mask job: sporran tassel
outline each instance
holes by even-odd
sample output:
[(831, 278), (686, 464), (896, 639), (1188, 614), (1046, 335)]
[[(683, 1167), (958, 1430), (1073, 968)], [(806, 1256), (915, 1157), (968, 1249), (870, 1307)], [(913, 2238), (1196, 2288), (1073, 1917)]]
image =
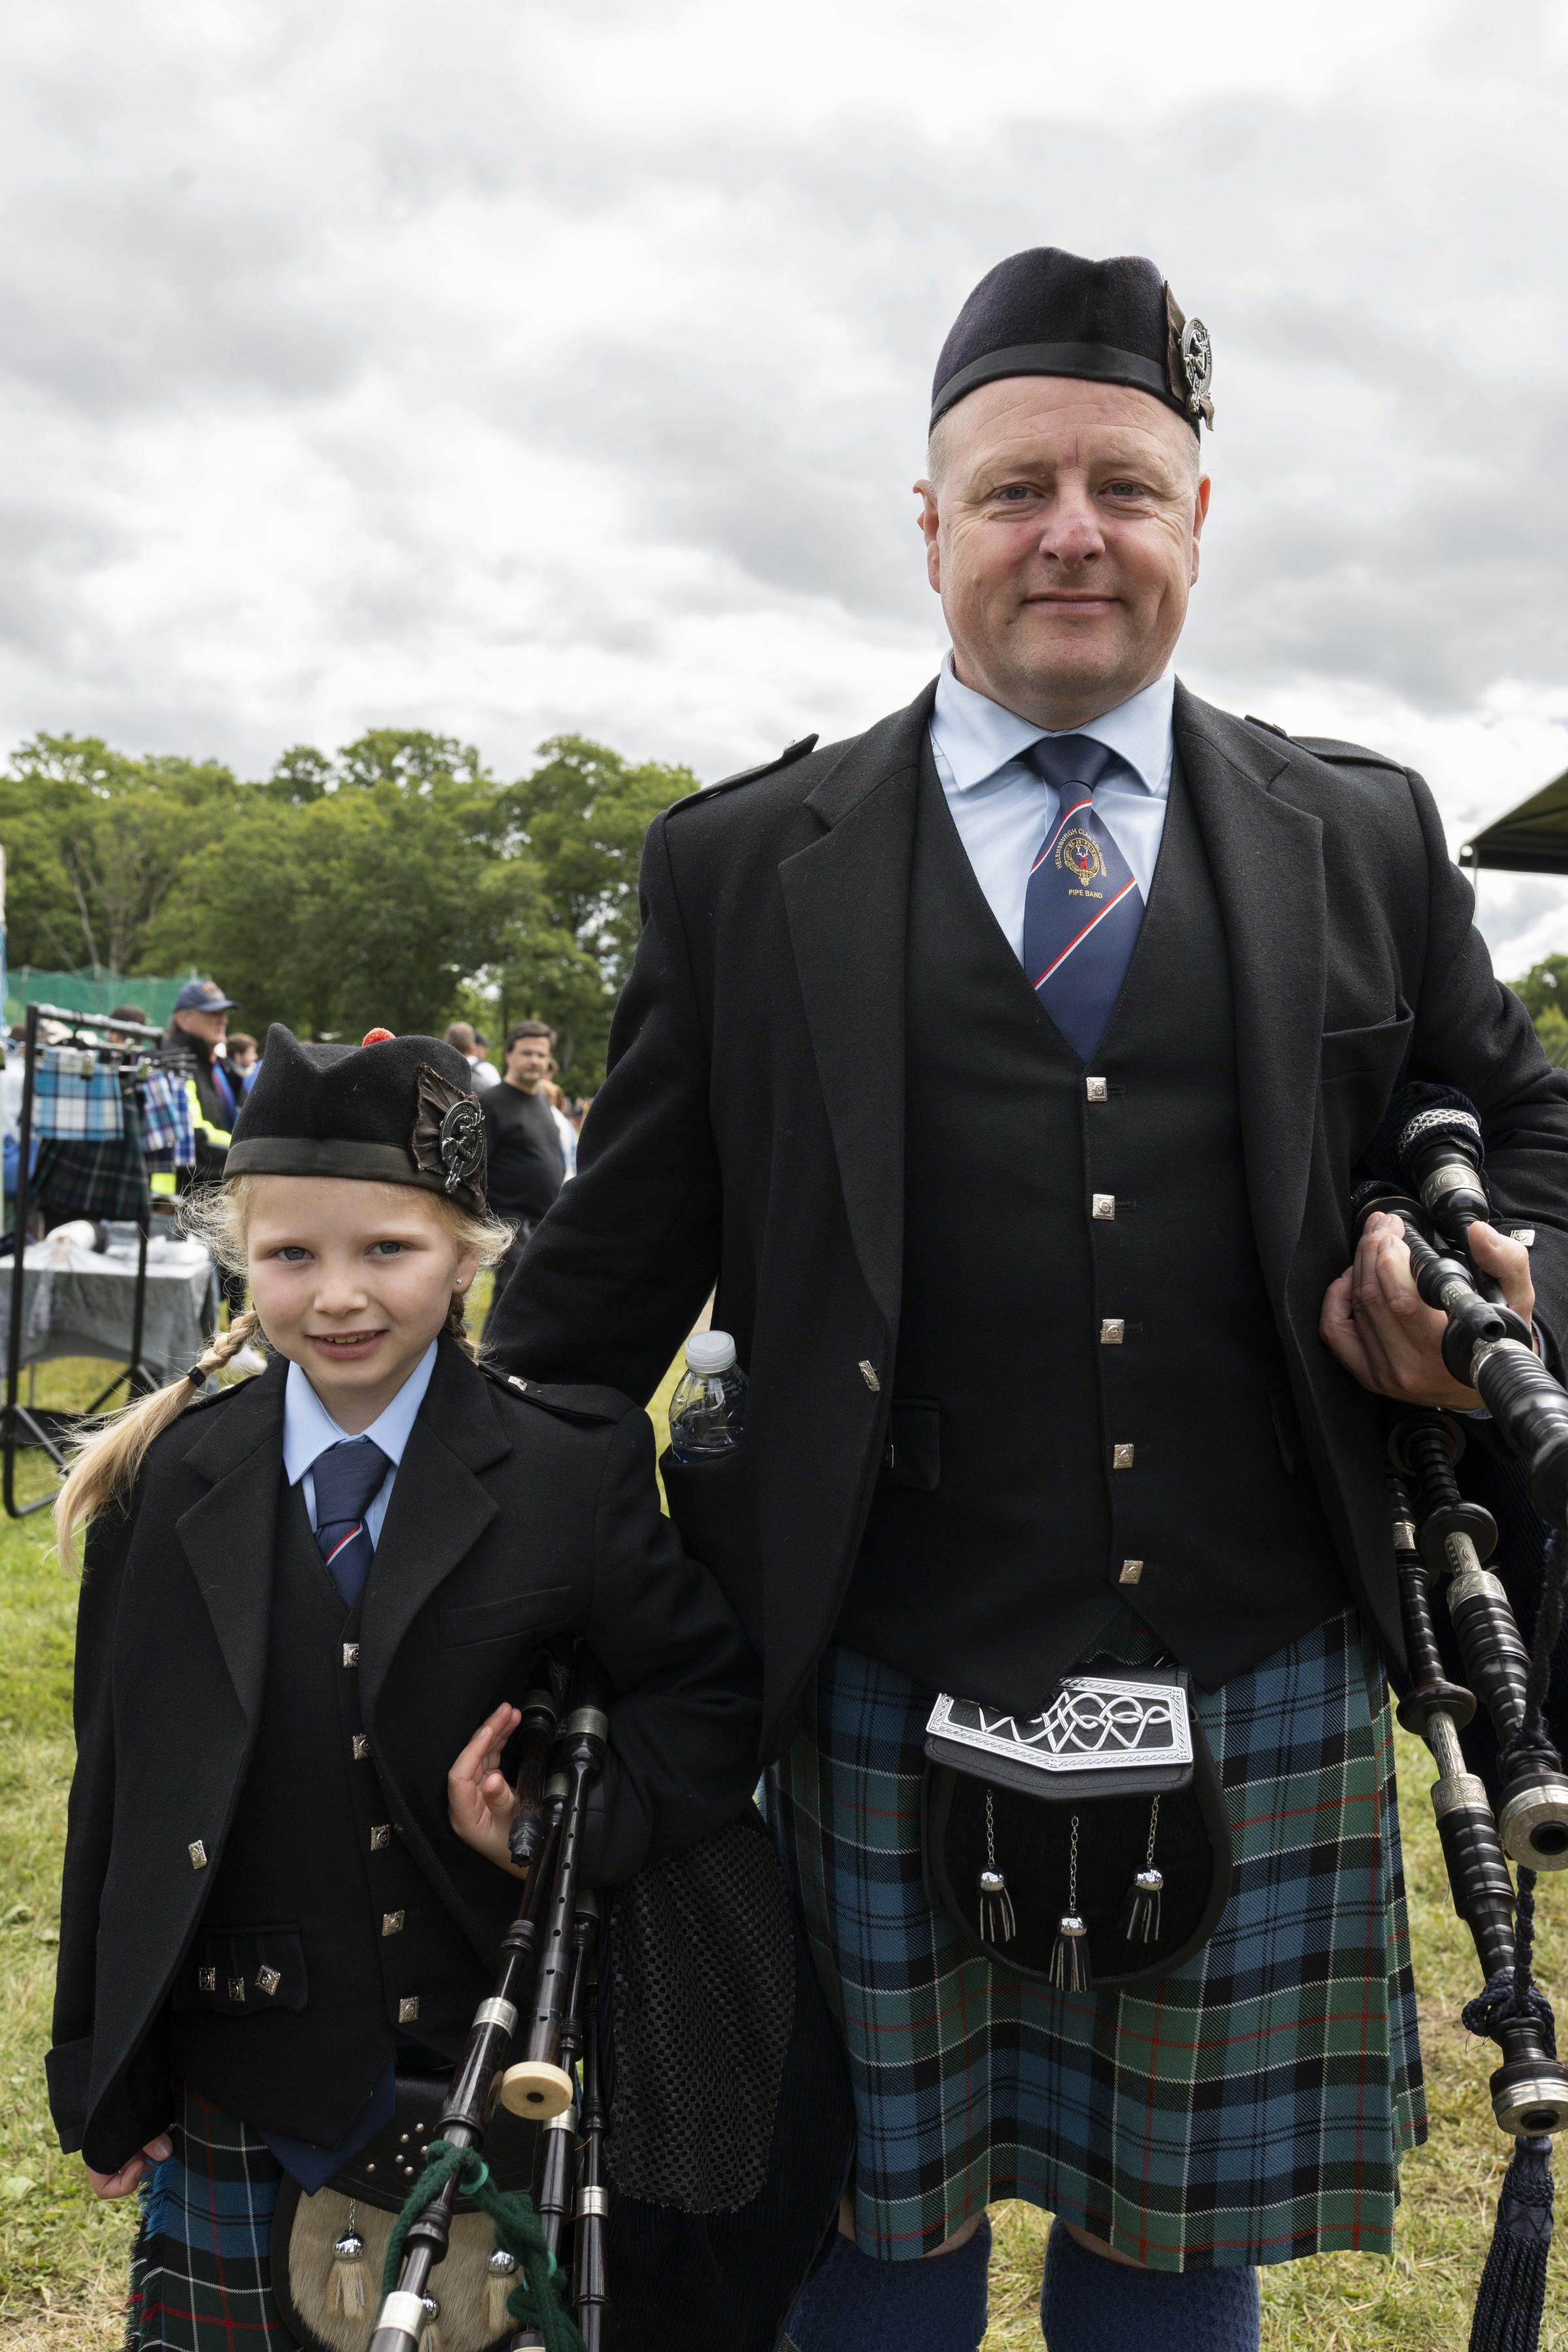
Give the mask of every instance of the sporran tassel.
[(1087, 1943), (1088, 1927), (1080, 1916), (1068, 1912), (1060, 1916), (1049, 1962), (1049, 1981), (1056, 1990), (1069, 1992), (1083, 1991), (1089, 1989), (1091, 1979)]
[(488, 2339), (493, 2340), (508, 2333), (510, 2326), (508, 2298), (513, 2287), (517, 2267), (516, 2259), (503, 2249), (498, 2247), (489, 2258), (485, 2294), (485, 2324)]
[(1059, 1918), (1049, 1963), (1048, 1979), (1054, 1989), (1072, 1993), (1089, 1990), (1091, 1982), (1087, 1926), (1077, 1908), (1079, 1816), (1071, 1815), (1069, 1846), (1069, 1880), (1067, 1909)]
[(986, 1789), (985, 1809), (986, 1863), (978, 1874), (978, 1921), (981, 1941), (994, 1945), (1011, 1943), (1016, 1933), (1016, 1915), (1005, 1875), (996, 1866), (993, 1790)]
[(366, 2308), (368, 2279), (364, 2242), (356, 2227), (356, 2209), (351, 2201), (346, 2230), (334, 2242), (333, 2259), (329, 2271), (326, 2299), (328, 2310), (353, 2318), (361, 2315)]
[(1536, 2352), (1544, 2309), (1548, 2253), (1553, 2231), (1553, 2197), (1550, 2138), (1520, 2137), (1500, 2193), (1494, 2232), (1480, 2282), (1469, 2340), (1469, 2352)]
[(1147, 1944), (1157, 1940), (1160, 1930), (1163, 1878), (1157, 1870), (1145, 1870), (1137, 1874), (1125, 1899), (1120, 1923), (1121, 1935), (1128, 1942)]
[(1120, 1922), (1120, 1933), (1125, 1941), (1147, 1945), (1157, 1940), (1160, 1935), (1163, 1875), (1155, 1866), (1153, 1858), (1157, 1835), (1160, 1798), (1157, 1794), (1152, 1800), (1145, 1864), (1136, 1874), (1125, 1898)]

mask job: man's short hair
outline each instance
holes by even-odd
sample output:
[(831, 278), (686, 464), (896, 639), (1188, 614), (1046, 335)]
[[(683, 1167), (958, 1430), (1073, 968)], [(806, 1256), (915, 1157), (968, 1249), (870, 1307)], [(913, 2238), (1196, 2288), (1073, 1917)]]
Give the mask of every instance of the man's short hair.
[(258, 1051), (256, 1038), (247, 1033), (229, 1033), (227, 1043), (230, 1057), (237, 1052), (247, 1050), (254, 1052)]
[(504, 1041), (503, 1055), (509, 1055), (514, 1045), (523, 1038), (542, 1038), (547, 1040), (552, 1050), (556, 1041), (556, 1032), (547, 1024), (538, 1020), (525, 1020), (513, 1024), (507, 1031)]
[(148, 1026), (148, 1018), (145, 1009), (140, 1006), (127, 1003), (114, 1006), (106, 1017), (111, 1021), (124, 1021)]
[(445, 1033), (445, 1042), (465, 1055), (472, 1053), (476, 1048), (475, 1032), (471, 1024), (462, 1021), (458, 1021), (449, 1024)]

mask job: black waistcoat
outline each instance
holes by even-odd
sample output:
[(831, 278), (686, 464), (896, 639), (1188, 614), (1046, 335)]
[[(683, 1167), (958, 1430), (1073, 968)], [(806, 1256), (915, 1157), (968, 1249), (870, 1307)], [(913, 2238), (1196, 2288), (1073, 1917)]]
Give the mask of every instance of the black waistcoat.
[(1147, 914), (1110, 1024), (1090, 1064), (1082, 1064), (1042, 1009), (988, 908), (942, 796), (927, 748), (918, 810), (908, 924), (905, 1259), (889, 1453), (836, 1638), (942, 1688), (1031, 1708), (1127, 1603), (1202, 1680), (1206, 1625), (1243, 1626), (1251, 1664), (1344, 1605), (1345, 1590), (1300, 1446), (1247, 1204), (1237, 1092), (1230, 974), (1222, 919), (1191, 802), (1175, 775)]
[(479, 1958), (434, 1895), (396, 1829), (360, 1722), (357, 1665), (360, 1607), (347, 1613), (317, 1548), (298, 1487), (280, 1497), (265, 1690), (255, 1748), (193, 1946), (182, 1961), (170, 2004), (173, 2069), (217, 2105), (254, 2126), (331, 2147), (343, 2137), (400, 2032), (454, 2058), (489, 1983)]

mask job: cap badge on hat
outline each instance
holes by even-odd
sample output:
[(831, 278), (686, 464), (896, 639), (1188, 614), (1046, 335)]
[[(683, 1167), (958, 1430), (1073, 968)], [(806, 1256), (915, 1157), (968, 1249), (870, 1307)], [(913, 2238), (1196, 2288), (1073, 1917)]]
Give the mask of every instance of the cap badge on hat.
[(1213, 356), (1210, 337), (1203, 320), (1194, 318), (1184, 322), (1180, 338), (1180, 353), (1188, 392), (1189, 404), (1194, 414), (1202, 414), (1203, 403), (1213, 379)]
[(1208, 330), (1199, 318), (1186, 319), (1167, 283), (1164, 288), (1167, 325), (1166, 374), (1171, 393), (1195, 424), (1200, 417), (1213, 430), (1215, 407), (1210, 394), (1214, 373), (1213, 347)]
[(440, 1176), (447, 1195), (466, 1187), (482, 1192), (486, 1151), (483, 1117), (476, 1097), (445, 1078), (426, 1063), (418, 1067), (418, 1108), (411, 1145), (415, 1163), (424, 1173)]

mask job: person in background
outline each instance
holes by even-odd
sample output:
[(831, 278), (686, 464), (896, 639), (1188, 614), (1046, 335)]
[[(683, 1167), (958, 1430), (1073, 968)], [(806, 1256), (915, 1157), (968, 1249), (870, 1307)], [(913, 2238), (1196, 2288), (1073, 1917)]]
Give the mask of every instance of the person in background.
[[(107, 1017), (110, 1023), (124, 1022), (140, 1027), (148, 1025), (148, 1016), (144, 1008), (128, 1003), (112, 1007)], [(108, 1034), (110, 1044), (132, 1043), (131, 1037), (124, 1033), (111, 1028)]]
[(241, 1098), (248, 1092), (259, 1063), (259, 1050), (255, 1038), (246, 1033), (233, 1033), (226, 1040), (226, 1061), (229, 1071), (239, 1081)]
[(480, 1097), (486, 1129), (490, 1202), (495, 1213), (515, 1226), (513, 1242), (495, 1270), (490, 1317), (516, 1270), (530, 1236), (559, 1192), (566, 1174), (565, 1150), (558, 1134), (556, 1115), (543, 1090), (551, 1066), (555, 1034), (542, 1022), (523, 1020), (508, 1030), (504, 1043), (502, 1082)]
[(481, 1093), (495, 1087), (500, 1082), (500, 1074), (484, 1056), (479, 1041), (471, 1024), (459, 1021), (449, 1024), (445, 1034), (445, 1041), (462, 1054), (468, 1064), (475, 1093)]
[[(484, 1034), (476, 1031), (475, 1037), (478, 1059), (471, 1066), (479, 1087), (499, 1082), (500, 1076), (489, 1058), (490, 1042)], [(478, 1074), (481, 1069), (489, 1075), (479, 1079)]]
[[(566, 1099), (556, 1078), (552, 1076), (542, 1082), (542, 1091), (551, 1107), (560, 1142), (566, 1181), (576, 1173), (577, 1130), (566, 1110)], [(552, 1061), (551, 1066), (552, 1073), (556, 1066)]]
[[(234, 1120), (245, 1092), (239, 1081), (228, 1068), (224, 1055), (228, 1013), (236, 1005), (213, 981), (193, 980), (183, 985), (176, 997), (160, 1055), (162, 1066), (184, 1077), (192, 1110), (195, 1159), (192, 1168), (151, 1171), (148, 1181), (153, 1195), (183, 1193), (197, 1186), (222, 1181)], [(226, 1270), (221, 1274), (222, 1292), (233, 1316), (245, 1307), (244, 1274)]]
[[(183, 986), (176, 996), (161, 1056), (163, 1066), (184, 1075), (190, 1094), (197, 1157), (187, 1183), (216, 1181), (223, 1175), (234, 1119), (243, 1095), (221, 1052), (226, 1038), (227, 1013), (236, 1005), (213, 981), (192, 980)], [(174, 1178), (153, 1176), (153, 1189), (174, 1189)]]

